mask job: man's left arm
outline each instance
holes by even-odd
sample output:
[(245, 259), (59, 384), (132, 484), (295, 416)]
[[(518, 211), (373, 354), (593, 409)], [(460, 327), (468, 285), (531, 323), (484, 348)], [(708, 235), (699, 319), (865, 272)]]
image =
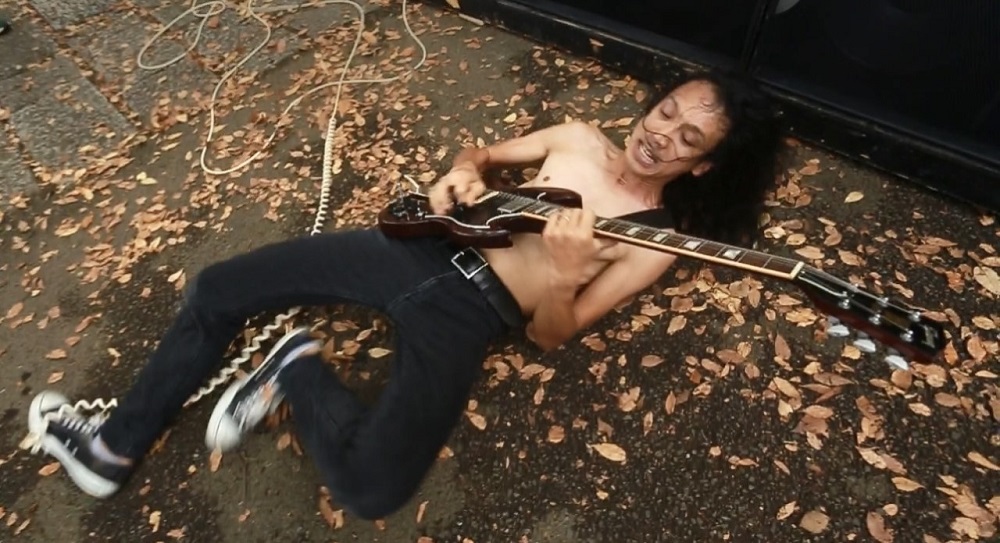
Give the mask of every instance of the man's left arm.
[(628, 248), (625, 255), (610, 265), (577, 295), (571, 302), (554, 290), (540, 303), (527, 330), (528, 337), (544, 350), (551, 350), (568, 341), (578, 332), (589, 327), (622, 302), (648, 287), (666, 272), (676, 259), (674, 255), (632, 246)]

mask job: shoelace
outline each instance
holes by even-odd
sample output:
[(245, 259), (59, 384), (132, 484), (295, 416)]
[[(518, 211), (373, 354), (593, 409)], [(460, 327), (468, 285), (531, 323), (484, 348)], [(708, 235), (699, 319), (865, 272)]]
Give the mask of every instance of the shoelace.
[(90, 436), (97, 434), (98, 427), (85, 418), (72, 416), (66, 416), (60, 421), (64, 427), (73, 432), (80, 433)]

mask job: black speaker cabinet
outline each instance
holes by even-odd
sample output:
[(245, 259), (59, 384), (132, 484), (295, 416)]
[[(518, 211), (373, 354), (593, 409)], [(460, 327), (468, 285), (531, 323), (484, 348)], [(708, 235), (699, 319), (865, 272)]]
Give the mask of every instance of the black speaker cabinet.
[[(761, 80), (790, 92), (806, 95), (822, 105), (878, 124), (938, 148), (963, 155), (974, 161), (1000, 164), (1000, 1), (986, 0), (780, 0), (774, 6), (765, 23), (749, 69)], [(917, 170), (908, 173), (918, 178), (926, 174), (916, 165)], [(1000, 193), (1000, 186), (994, 185), (993, 190)]]
[(440, 5), (457, 4), (465, 14), (582, 55), (594, 56), (606, 64), (650, 82), (668, 83), (682, 72), (696, 67), (719, 66), (741, 70), (755, 77), (780, 102), (788, 129), (802, 139), (974, 204), (1000, 211), (1000, 0), (657, 0), (440, 0)]

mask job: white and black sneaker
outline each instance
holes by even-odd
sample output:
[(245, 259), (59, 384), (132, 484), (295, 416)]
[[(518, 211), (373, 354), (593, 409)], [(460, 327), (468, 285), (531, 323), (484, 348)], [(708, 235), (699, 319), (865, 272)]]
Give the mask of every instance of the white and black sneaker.
[(57, 459), (77, 486), (89, 495), (100, 498), (105, 498), (115, 493), (127, 479), (133, 469), (131, 465), (124, 465), (104, 460), (96, 455), (92, 448), (98, 429), (88, 418), (70, 411), (60, 413), (60, 407), (69, 404), (69, 400), (61, 394), (51, 391), (43, 391), (34, 398), (29, 409), (29, 431), (38, 438), (37, 447)]
[(206, 445), (210, 450), (229, 451), (241, 442), (244, 435), (255, 427), (269, 414), (274, 413), (284, 397), (278, 386), (277, 377), (287, 362), (306, 352), (319, 351), (321, 343), (311, 337), (307, 328), (301, 327), (290, 332), (280, 339), (268, 354), (264, 361), (245, 378), (233, 383), (220, 398), (210, 418), (205, 437)]

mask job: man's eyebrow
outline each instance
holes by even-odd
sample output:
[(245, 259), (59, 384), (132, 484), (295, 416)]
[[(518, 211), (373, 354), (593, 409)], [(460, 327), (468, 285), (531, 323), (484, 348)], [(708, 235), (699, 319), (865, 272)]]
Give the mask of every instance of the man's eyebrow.
[[(698, 127), (690, 123), (682, 123), (682, 128), (692, 131), (703, 141), (706, 137), (703, 131)], [(679, 105), (675, 97), (671, 95), (666, 98), (674, 104), (675, 111), (679, 111)]]

